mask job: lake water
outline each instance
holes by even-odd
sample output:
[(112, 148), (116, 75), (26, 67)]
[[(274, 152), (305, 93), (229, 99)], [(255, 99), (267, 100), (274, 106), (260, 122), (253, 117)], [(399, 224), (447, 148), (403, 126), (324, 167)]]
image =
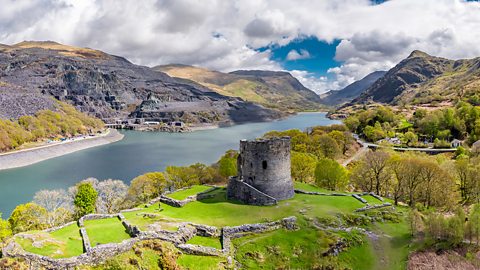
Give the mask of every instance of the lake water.
[(168, 165), (187, 165), (198, 162), (209, 164), (214, 163), (227, 149), (238, 149), (239, 140), (256, 138), (271, 130), (304, 129), (308, 127), (319, 125), (329, 125), (339, 122), (325, 118), (325, 113), (302, 113), (287, 119), (271, 122), (246, 124), (223, 128), (186, 133), (171, 133), (124, 131), (125, 137), (122, 141), (81, 151), (41, 162), (25, 167), (0, 171), (0, 212), (3, 213), (3, 218), (7, 218), (16, 205), (31, 201), (35, 193), (42, 189), (68, 188), (83, 179), (90, 177), (94, 177), (101, 180), (110, 178), (123, 180), (128, 183), (135, 177), (149, 171), (163, 171)]

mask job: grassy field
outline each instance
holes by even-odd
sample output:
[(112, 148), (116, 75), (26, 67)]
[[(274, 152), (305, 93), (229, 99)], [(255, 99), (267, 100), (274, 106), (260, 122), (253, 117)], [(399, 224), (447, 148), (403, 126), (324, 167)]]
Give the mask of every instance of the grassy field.
[(328, 194), (333, 193), (345, 193), (343, 192), (333, 191), (317, 187), (313, 185), (307, 183), (299, 182), (295, 182), (294, 184), (294, 188), (297, 189), (305, 191), (315, 192), (319, 192)]
[(178, 222), (187, 221), (215, 226), (233, 226), (250, 223), (254, 223), (277, 220), (288, 216), (299, 215), (300, 210), (307, 212), (310, 216), (328, 216), (336, 213), (343, 212), (347, 213), (352, 212), (356, 209), (365, 205), (350, 196), (341, 197), (329, 196), (321, 196), (297, 194), (291, 199), (279, 202), (279, 204), (274, 206), (251, 206), (233, 202), (226, 200), (226, 188), (220, 188), (212, 192), (213, 198), (192, 202), (181, 208), (172, 207), (165, 204), (161, 204), (163, 211), (158, 211), (160, 205), (156, 204), (144, 209), (132, 212), (124, 213), (125, 217), (129, 220), (133, 220), (143, 213), (155, 213), (165, 218)]
[(84, 222), (87, 233), (92, 247), (96, 246), (100, 244), (113, 243), (117, 243), (130, 238), (130, 236), (126, 233), (125, 228), (122, 224), (118, 218), (108, 218), (104, 219), (92, 220), (87, 220)]
[(219, 238), (208, 237), (194, 236), (194, 237), (190, 239), (187, 243), (189, 244), (205, 246), (212, 247), (219, 249), (222, 249), (222, 246)]
[(39, 232), (31, 232), (32, 237), (35, 237), (35, 242), (44, 242), (40, 247), (34, 247), (32, 240), (19, 237), (16, 237), (15, 241), (21, 245), (26, 251), (37, 254), (48, 256), (55, 258), (64, 258), (77, 256), (83, 253), (83, 246), (81, 236), (77, 225), (76, 223), (51, 233)]
[(198, 193), (203, 192), (212, 188), (212, 187), (200, 185), (195, 185), (187, 189), (178, 191), (167, 195), (169, 197), (173, 199), (179, 200), (183, 200), (190, 196), (198, 194)]
[[(412, 250), (408, 224), (403, 217), (397, 223), (387, 222), (378, 222), (378, 220), (396, 220), (392, 212), (407, 212), (404, 208), (373, 210), (362, 214), (353, 211), (365, 205), (351, 196), (323, 196), (299, 194), (274, 206), (250, 206), (226, 200), (226, 188), (218, 188), (210, 192), (209, 198), (189, 203), (180, 208), (158, 203), (136, 211), (123, 213), (128, 221), (144, 230), (154, 228), (176, 231), (181, 222), (191, 222), (221, 227), (278, 220), (290, 216), (297, 216), (299, 229), (294, 231), (280, 230), (233, 239), (236, 260), (246, 269), (309, 269), (314, 268), (349, 269), (405, 269), (408, 254)], [(31, 240), (19, 238), (15, 239), (28, 251), (57, 258), (79, 255), (83, 252), (81, 239), (76, 224), (53, 233), (33, 232), (41, 239), (52, 239), (41, 248), (33, 248)], [(115, 257), (109, 263), (122, 267), (117, 269), (160, 269), (160, 261), (164, 259), (163, 251), (147, 245)], [(92, 245), (121, 242), (129, 237), (119, 219), (113, 218), (84, 221)], [(220, 258), (188, 255), (182, 254), (176, 261), (184, 269), (222, 269), (225, 265), (225, 259)], [(186, 243), (222, 249), (220, 239), (195, 236)], [(338, 256), (324, 256), (325, 252), (340, 239), (349, 243)], [(195, 186), (190, 189), (177, 192), (170, 196), (181, 199), (210, 188), (203, 186)], [(330, 226), (335, 227), (340, 224), (351, 227), (362, 227), (372, 233), (366, 234), (331, 230)], [(296, 188), (310, 191), (329, 192), (304, 183), (295, 183)], [(371, 204), (377, 204), (382, 202), (369, 195), (363, 197)], [(372, 222), (370, 217), (379, 217), (376, 222)]]
[(225, 268), (220, 264), (226, 260), (218, 257), (204, 256), (200, 256), (184, 254), (178, 258), (177, 262), (183, 269), (190, 270), (220, 270)]
[(373, 205), (379, 204), (383, 204), (384, 202), (370, 195), (364, 195), (366, 196), (361, 196), (362, 198), (366, 200), (368, 204)]

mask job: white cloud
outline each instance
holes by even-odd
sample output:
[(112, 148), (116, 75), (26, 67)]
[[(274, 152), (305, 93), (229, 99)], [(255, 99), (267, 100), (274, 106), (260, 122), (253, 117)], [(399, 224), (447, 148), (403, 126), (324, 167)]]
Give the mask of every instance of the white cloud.
[(308, 59), (311, 57), (309, 52), (307, 50), (303, 49), (302, 49), (299, 51), (298, 51), (294, 49), (288, 52), (286, 59), (292, 61), (303, 59)]
[[(174, 63), (192, 64), (225, 71), (236, 69), (283, 69), (280, 65), (270, 59), (271, 53), (267, 51), (260, 52), (254, 49), (272, 44), (284, 45), (300, 36), (313, 36), (325, 41), (342, 40), (336, 51), (336, 58), (343, 63), (330, 71), (335, 81), (295, 72), (297, 76), (318, 90), (324, 87), (340, 87), (375, 70), (390, 68), (416, 48), (431, 54), (457, 59), (480, 56), (480, 47), (476, 45), (480, 39), (480, 3), (460, 0), (392, 0), (379, 5), (372, 5), (370, 0), (278, 0), (274, 1), (264, 0), (127, 0), (123, 1), (109, 0), (34, 0), (28, 1), (0, 0), (0, 43), (12, 44), (25, 40), (54, 40), (62, 43), (100, 49), (109, 53), (121, 55), (136, 63), (147, 65)], [(296, 50), (289, 58), (296, 57), (306, 55)]]

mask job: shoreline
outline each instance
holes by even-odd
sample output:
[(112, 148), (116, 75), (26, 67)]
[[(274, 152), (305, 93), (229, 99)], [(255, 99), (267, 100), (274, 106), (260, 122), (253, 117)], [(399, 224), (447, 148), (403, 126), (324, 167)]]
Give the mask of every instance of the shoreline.
[(46, 145), (4, 153), (0, 154), (0, 170), (12, 169), (31, 165), (42, 161), (72, 153), (86, 149), (111, 143), (122, 140), (124, 135), (113, 129), (108, 129), (107, 133), (98, 136), (82, 139)]

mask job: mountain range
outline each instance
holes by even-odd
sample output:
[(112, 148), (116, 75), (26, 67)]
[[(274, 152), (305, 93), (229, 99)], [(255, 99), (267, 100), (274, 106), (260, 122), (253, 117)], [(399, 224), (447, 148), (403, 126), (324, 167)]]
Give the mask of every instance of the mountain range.
[[(254, 121), (266, 121), (287, 116), (284, 106), (288, 105), (282, 99), (284, 91), (290, 91), (295, 98), (301, 99), (304, 94), (313, 100), (307, 104), (316, 105), (316, 95), (302, 85), (287, 72), (238, 71), (218, 78), (225, 80), (231, 84), (227, 89), (242, 89), (243, 84), (256, 84), (253, 88), (245, 88), (247, 95), (230, 93), (212, 84), (199, 83), (189, 79), (173, 78), (160, 70), (165, 68), (152, 68), (133, 64), (124, 58), (108, 54), (97, 50), (63, 45), (55, 42), (46, 42), (23, 42), (13, 45), (0, 45), (0, 119), (15, 119), (23, 115), (30, 115), (40, 110), (55, 108), (53, 98), (70, 103), (78, 109), (107, 121), (117, 118), (142, 118), (166, 121), (177, 120), (193, 123), (210, 123), (217, 122), (236, 123)], [(249, 95), (255, 90), (256, 95), (250, 100)], [(262, 105), (271, 105), (277, 109), (267, 108)], [(296, 108), (301, 107), (300, 101)], [(266, 99), (270, 102), (260, 102)]]
[(304, 86), (288, 72), (253, 70), (241, 70), (228, 73), (224, 73), (199, 67), (175, 64), (158, 66), (152, 69), (163, 72), (173, 77), (193, 81), (205, 87), (212, 89), (222, 95), (234, 97), (239, 97), (245, 100), (261, 104), (267, 107), (285, 110), (299, 111), (306, 110), (318, 110), (320, 107), (320, 97), (315, 93)]
[(370, 102), (377, 102), (395, 105), (404, 104), (429, 104), (433, 102), (452, 101), (458, 98), (469, 98), (473, 96), (478, 96), (480, 88), (480, 58), (453, 60), (432, 56), (426, 53), (419, 51), (413, 51), (409, 56), (387, 72), (387, 73), (376, 81), (369, 87), (358, 97), (353, 100), (350, 104), (356, 104)]
[(386, 71), (376, 71), (369, 74), (360, 80), (356, 81), (351, 84), (340, 90), (333, 90), (321, 95), (321, 103), (331, 106), (335, 106), (343, 104), (351, 101), (359, 96), (368, 88), (380, 78), (385, 75)]

